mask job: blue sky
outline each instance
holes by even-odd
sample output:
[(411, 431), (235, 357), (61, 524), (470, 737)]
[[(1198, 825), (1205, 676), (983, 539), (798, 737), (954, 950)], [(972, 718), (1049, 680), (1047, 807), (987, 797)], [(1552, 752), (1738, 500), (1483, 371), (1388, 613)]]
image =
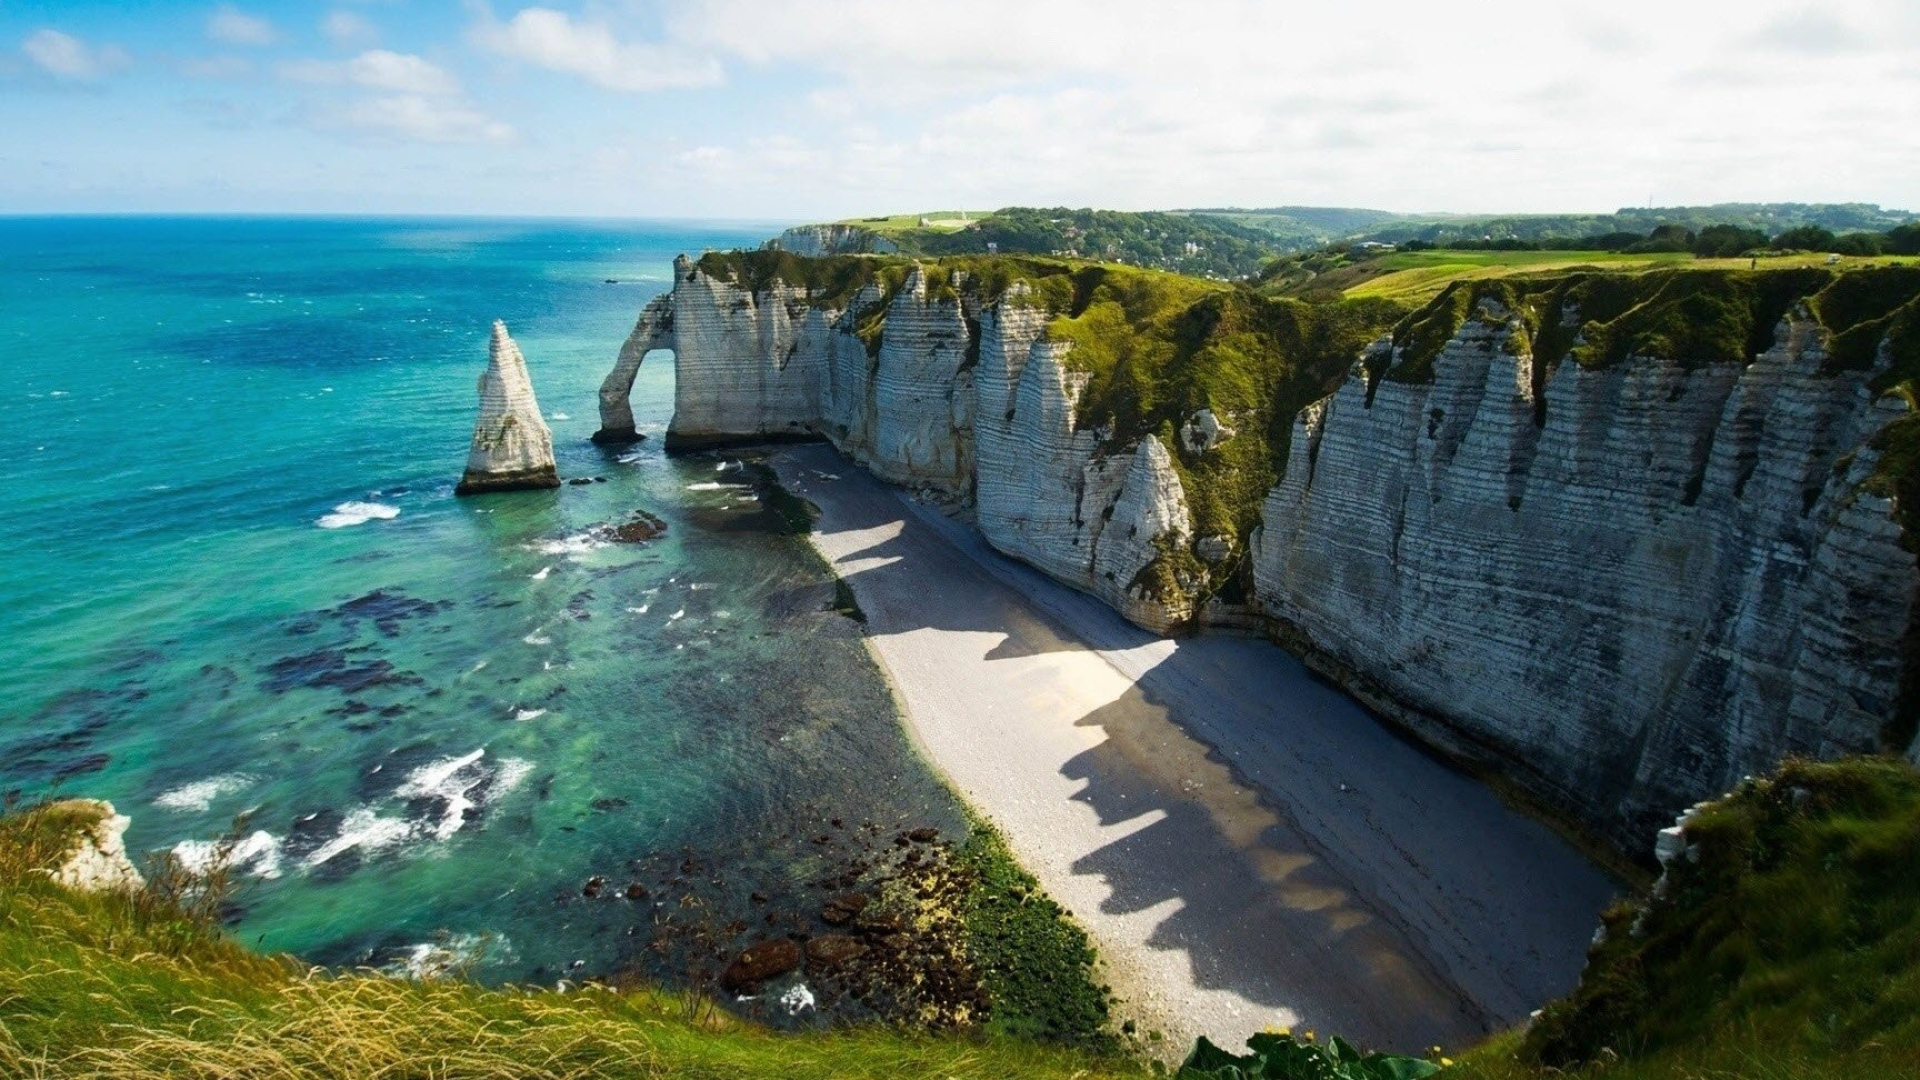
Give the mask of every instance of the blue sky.
[(1785, 2), (1477, 0), (1471, 4), (1265, 0), (980, 0), (964, 5), (846, 0), (776, 3), (765, 0), (541, 0), (233, 0), (229, 2), (0, 2), (0, 212), (141, 211), (488, 213), (806, 219), (920, 209), (1057, 203), (1128, 208), (1303, 203), (1415, 210), (1578, 210), (1730, 200), (1865, 201), (1920, 208), (1920, 5), (1907, 0)]

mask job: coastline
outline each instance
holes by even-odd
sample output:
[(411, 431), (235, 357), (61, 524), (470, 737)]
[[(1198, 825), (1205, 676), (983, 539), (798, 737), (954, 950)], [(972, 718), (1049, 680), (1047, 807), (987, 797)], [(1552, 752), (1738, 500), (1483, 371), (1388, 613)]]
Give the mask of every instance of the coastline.
[(778, 449), (770, 460), (784, 487), (821, 510), (810, 540), (868, 615), (867, 644), (892, 688), (912, 744), (969, 805), (996, 824), (1024, 867), (1088, 929), (1125, 1016), (1177, 1049), (1202, 1034), (1228, 1046), (1267, 1026), (1314, 1026), (1392, 1050), (1460, 1045), (1512, 1023), (1575, 982), (1591, 929), (1615, 885), (1550, 831), (1393, 732), (1270, 643), (1242, 638), (1161, 639), (1129, 625), (1103, 604), (991, 551), (970, 527), (883, 485), (826, 445)]

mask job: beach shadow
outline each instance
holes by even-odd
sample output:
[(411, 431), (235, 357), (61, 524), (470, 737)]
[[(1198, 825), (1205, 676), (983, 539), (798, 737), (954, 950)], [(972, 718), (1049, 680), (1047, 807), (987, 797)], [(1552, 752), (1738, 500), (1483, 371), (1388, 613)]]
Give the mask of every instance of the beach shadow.
[[(809, 473), (831, 489), (836, 571), (854, 586), (877, 637), (933, 629), (980, 636), (952, 638), (955, 664), (1008, 662), (1098, 649), (1128, 684), (1118, 697), (1071, 722), (1105, 737), (1059, 765), (1059, 774), (1079, 784), (1072, 797), (1118, 837), (1074, 860), (1071, 871), (1104, 883), (1103, 915), (1153, 919), (1146, 948), (1182, 954), (1195, 988), (1234, 995), (1263, 1013), (1402, 1052), (1468, 1043), (1573, 987), (1599, 911), (1615, 892), (1612, 880), (1540, 824), (1501, 804), (1491, 792), (1380, 722), (1275, 646), (1211, 636), (1172, 642), (1126, 623), (1110, 608), (990, 549), (972, 528), (877, 482), (826, 446), (788, 451), (804, 498)], [(1008, 663), (1006, 678), (1033, 666)]]

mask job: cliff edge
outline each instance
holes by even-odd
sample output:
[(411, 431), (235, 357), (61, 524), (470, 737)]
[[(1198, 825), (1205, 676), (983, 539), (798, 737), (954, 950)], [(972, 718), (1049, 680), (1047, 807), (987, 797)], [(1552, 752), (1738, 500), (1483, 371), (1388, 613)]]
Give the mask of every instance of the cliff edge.
[(1220, 624), (1264, 628), (1376, 709), (1448, 752), (1496, 772), (1630, 851), (1664, 817), (1792, 754), (1911, 753), (1916, 717), (1910, 633), (1920, 579), (1900, 500), (1920, 450), (1912, 416), (1920, 279), (1914, 270), (1598, 273), (1458, 284), (1414, 314), (1360, 302), (1309, 305), (1173, 275), (1035, 259), (809, 259), (765, 251), (677, 260), (673, 290), (649, 304), (600, 395), (605, 431), (632, 430), (625, 396), (647, 351), (672, 348), (678, 372), (669, 446), (824, 437), (884, 479), (968, 505), (988, 542), (1163, 633)]

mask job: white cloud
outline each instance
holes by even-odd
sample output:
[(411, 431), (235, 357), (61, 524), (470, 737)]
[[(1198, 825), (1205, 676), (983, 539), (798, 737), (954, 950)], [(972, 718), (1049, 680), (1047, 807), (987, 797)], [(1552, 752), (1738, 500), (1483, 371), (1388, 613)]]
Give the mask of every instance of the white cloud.
[(483, 49), (542, 68), (574, 75), (607, 89), (633, 92), (714, 85), (722, 81), (722, 69), (716, 59), (691, 54), (677, 45), (623, 41), (604, 23), (576, 21), (566, 13), (546, 7), (524, 8), (503, 24), (483, 7), (480, 22), (473, 28), (472, 39)]
[(52, 29), (42, 29), (25, 38), (20, 47), (25, 57), (43, 72), (58, 79), (72, 81), (91, 81), (127, 66), (131, 59), (124, 50), (116, 46), (91, 46), (74, 36)]
[(230, 4), (223, 4), (210, 15), (206, 24), (206, 36), (219, 43), (241, 46), (264, 46), (276, 43), (281, 35), (269, 20), (243, 12)]
[(496, 144), (510, 142), (516, 137), (512, 127), (463, 102), (410, 94), (398, 94), (368, 98), (339, 107), (313, 111), (307, 115), (311, 125), (323, 129), (352, 130), (398, 140), (442, 144)]
[(281, 67), (282, 74), (295, 81), (325, 84), (344, 84), (414, 96), (452, 96), (462, 92), (458, 80), (438, 66), (416, 55), (398, 53), (387, 50), (369, 50), (347, 61), (335, 62), (308, 60), (291, 62)]
[(368, 19), (354, 12), (343, 10), (332, 10), (322, 20), (320, 26), (323, 33), (332, 43), (343, 48), (370, 43), (378, 39), (378, 31)]

